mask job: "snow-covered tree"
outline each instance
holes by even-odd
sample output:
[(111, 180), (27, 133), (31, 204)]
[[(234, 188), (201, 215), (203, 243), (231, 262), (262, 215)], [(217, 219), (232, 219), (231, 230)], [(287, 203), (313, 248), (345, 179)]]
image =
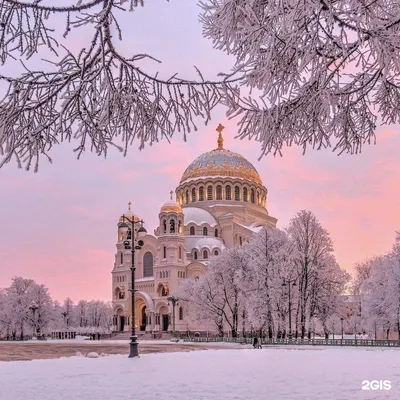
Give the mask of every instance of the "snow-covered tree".
[[(105, 157), (109, 148), (113, 146), (125, 154), (129, 145), (136, 143), (141, 150), (147, 142), (151, 144), (179, 132), (185, 134), (198, 129), (194, 122), (197, 116), (210, 121), (212, 111), (226, 93), (233, 95), (234, 88), (229, 85), (231, 74), (220, 76), (219, 81), (209, 81), (197, 70), (198, 81), (180, 79), (177, 74), (165, 79), (157, 74), (145, 72), (146, 62), (161, 62), (153, 57), (140, 51), (123, 54), (119, 43), (122, 39), (121, 20), (124, 12), (133, 11), (145, 2), (138, 0), (96, 0), (58, 1), (35, 1), (3, 0), (0, 9), (0, 60), (3, 65), (20, 59), (24, 72), (19, 76), (0, 76), (1, 81), (8, 86), (0, 103), (0, 155), (4, 156), (0, 166), (15, 157), (19, 166), (23, 164), (29, 169), (33, 163), (36, 172), (40, 157), (46, 157), (51, 161), (48, 153), (51, 148), (63, 141), (75, 141), (78, 158), (87, 148)], [(49, 61), (42, 70), (32, 63), (37, 53)], [(69, 40), (72, 34), (79, 34), (82, 48), (71, 45)]]
[(242, 282), (248, 270), (248, 262), (245, 250), (242, 247), (225, 250), (220, 256), (213, 258), (208, 266), (206, 275), (197, 282), (189, 280), (182, 285), (180, 296), (183, 300), (189, 302), (189, 308), (194, 309), (198, 320), (208, 320), (213, 322), (221, 335), (224, 326), (228, 326), (233, 337), (238, 336), (239, 326), (239, 320), (245, 309), (243, 287)]
[(306, 327), (309, 323), (311, 318), (319, 307), (318, 313), (324, 318), (328, 317), (333, 306), (330, 301), (344, 289), (345, 283), (349, 280), (349, 276), (341, 271), (333, 255), (333, 242), (328, 233), (321, 225), (313, 213), (302, 209), (290, 222), (287, 232), (296, 249), (296, 258), (294, 262), (297, 268), (298, 280), (297, 290), (298, 292), (297, 322), (299, 326), (301, 337), (304, 338), (306, 333)]
[(237, 57), (236, 69), (244, 72), (243, 83), (261, 92), (261, 98), (240, 99), (227, 95), (225, 100), (229, 108), (228, 115), (241, 116), (239, 136), (261, 141), (263, 153), (279, 152), (285, 144), (317, 148), (333, 146), (338, 152), (358, 153), (364, 143), (374, 142), (378, 115), (384, 125), (400, 123), (400, 2), (392, 0), (375, 0), (371, 1), (355, 0), (292, 0), (276, 1), (254, 0), (202, 0), (202, 20), (205, 36), (213, 41), (215, 47)]
[(223, 336), (224, 330), (224, 315), (226, 303), (225, 299), (221, 294), (220, 288), (215, 283), (210, 276), (207, 274), (198, 280), (192, 279), (185, 280), (180, 288), (179, 296), (180, 300), (188, 303), (188, 308), (194, 320), (199, 323), (205, 323), (212, 322), (219, 336)]
[(51, 321), (52, 313), (53, 302), (49, 292), (48, 288), (43, 285), (35, 283), (31, 289), (30, 296), (32, 300), (32, 305), (37, 307), (36, 311), (29, 316), (28, 320), (30, 325), (33, 326), (35, 334), (40, 335), (43, 333), (43, 328), (47, 327), (50, 321)]
[(369, 276), (363, 283), (361, 287), (362, 305), (363, 303), (362, 311), (363, 319), (369, 322), (369, 330), (373, 330), (372, 325), (377, 324), (384, 329), (388, 339), (389, 335), (389, 331), (395, 329), (400, 341), (400, 235), (398, 232), (392, 251), (387, 254), (374, 258), (365, 263), (369, 268)]
[[(19, 76), (0, 75), (0, 79), (6, 86), (0, 105), (0, 167), (14, 156), (19, 166), (33, 167), (37, 171), (40, 157), (49, 157), (49, 149), (63, 141), (75, 140), (78, 156), (88, 149), (105, 156), (111, 145), (126, 153), (128, 146), (136, 141), (140, 148), (178, 132), (185, 134), (197, 129), (194, 117), (202, 117), (207, 124), (215, 105), (226, 105), (229, 117), (239, 116), (239, 138), (248, 137), (262, 142), (262, 153), (280, 152), (285, 144), (317, 148), (333, 146), (336, 151), (359, 152), (362, 144), (373, 141), (379, 115), (385, 125), (400, 122), (400, 55), (399, 2), (391, 0), (376, 0), (368, 2), (359, 0), (287, 0), (283, 1), (247, 0), (202, 0), (201, 19), (204, 36), (212, 40), (216, 48), (236, 57), (236, 64), (231, 73), (221, 73), (219, 82), (209, 81), (198, 71), (198, 82), (178, 78), (176, 74), (168, 79), (145, 71), (146, 61), (161, 62), (149, 54), (137, 53), (123, 54), (119, 43), (122, 39), (121, 19), (124, 12), (135, 10), (145, 0), (81, 0), (64, 2), (3, 0), (0, 9), (0, 59), (3, 65), (20, 59), (24, 72)], [(240, 86), (257, 89), (262, 98), (240, 96)], [(71, 35), (81, 31), (82, 48), (77, 48), (68, 41)], [(31, 63), (38, 55), (49, 60), (45, 68), (39, 68)]]
[(271, 338), (273, 333), (279, 329), (286, 330), (286, 318), (288, 314), (288, 302), (286, 291), (282, 285), (285, 281), (293, 279), (296, 272), (294, 266), (295, 252), (296, 250), (293, 245), (289, 240), (285, 232), (278, 229), (262, 229), (250, 242), (246, 248), (246, 252), (249, 258), (249, 265), (250, 267), (248, 275), (242, 282), (245, 287), (242, 291), (245, 293), (247, 315), (250, 323), (256, 329), (267, 329)]

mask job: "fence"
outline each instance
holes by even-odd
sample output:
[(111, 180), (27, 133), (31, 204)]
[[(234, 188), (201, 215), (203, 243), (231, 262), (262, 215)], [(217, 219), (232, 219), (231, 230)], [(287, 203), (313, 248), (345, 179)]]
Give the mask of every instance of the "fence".
[[(293, 345), (326, 346), (368, 347), (400, 347), (400, 340), (384, 340), (362, 339), (272, 339), (264, 338), (260, 343), (265, 346), (272, 345), (270, 346), (279, 345)], [(238, 337), (234, 338), (220, 337), (192, 337), (184, 339), (184, 342), (225, 342), (247, 344), (252, 344), (254, 339), (247, 337), (248, 338)]]

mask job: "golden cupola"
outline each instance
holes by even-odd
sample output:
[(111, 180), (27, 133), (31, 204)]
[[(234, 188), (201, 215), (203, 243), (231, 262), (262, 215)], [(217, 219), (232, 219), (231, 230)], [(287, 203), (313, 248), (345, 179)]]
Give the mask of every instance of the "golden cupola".
[(169, 212), (182, 213), (182, 209), (180, 205), (175, 201), (172, 199), (173, 193), (173, 192), (171, 189), (170, 196), (170, 200), (164, 204), (161, 208), (160, 213), (167, 213)]
[(227, 150), (223, 148), (223, 142), (222, 131), (224, 128), (220, 123), (217, 129), (219, 133), (217, 142), (218, 146), (216, 149), (201, 155), (192, 162), (186, 169), (181, 178), (180, 184), (199, 178), (214, 177), (230, 177), (248, 180), (261, 185), (263, 184), (260, 176), (254, 166), (240, 154)]

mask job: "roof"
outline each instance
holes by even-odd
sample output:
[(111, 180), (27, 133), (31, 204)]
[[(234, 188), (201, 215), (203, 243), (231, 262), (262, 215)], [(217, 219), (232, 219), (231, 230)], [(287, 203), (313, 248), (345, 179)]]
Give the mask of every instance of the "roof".
[(196, 225), (200, 226), (204, 224), (207, 224), (213, 227), (217, 226), (217, 222), (213, 215), (209, 212), (201, 208), (193, 207), (186, 207), (183, 209), (184, 217), (184, 225), (186, 226), (192, 223)]
[(202, 154), (193, 161), (186, 169), (182, 176), (180, 183), (201, 177), (223, 177), (221, 176), (246, 179), (262, 185), (262, 180), (254, 166), (240, 154), (221, 148), (216, 149)]
[(216, 248), (223, 250), (226, 248), (221, 238), (200, 236), (186, 236), (184, 242), (185, 248), (188, 252), (194, 249), (200, 250), (206, 248), (211, 251)]

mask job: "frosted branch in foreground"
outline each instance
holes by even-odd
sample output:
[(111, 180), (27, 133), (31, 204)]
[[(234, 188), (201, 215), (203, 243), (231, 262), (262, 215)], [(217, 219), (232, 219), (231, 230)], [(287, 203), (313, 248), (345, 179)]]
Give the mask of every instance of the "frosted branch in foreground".
[(246, 77), (243, 83), (262, 92), (262, 97), (258, 102), (254, 99), (242, 99), (238, 102), (227, 94), (225, 98), (229, 117), (240, 117), (238, 137), (243, 138), (247, 137), (261, 142), (263, 155), (270, 152), (279, 153), (284, 145), (298, 144), (305, 149), (310, 145), (314, 148), (330, 147), (339, 152), (358, 153), (364, 143), (374, 142), (378, 116), (384, 125), (400, 123), (400, 3), (396, 0), (377, 0), (373, 1), (347, 0), (330, 1), (322, 0), (287, 0), (283, 1), (247, 0), (208, 0), (201, 2), (203, 12), (201, 18), (205, 36), (213, 41), (215, 47), (237, 57), (237, 69), (245, 71)]

